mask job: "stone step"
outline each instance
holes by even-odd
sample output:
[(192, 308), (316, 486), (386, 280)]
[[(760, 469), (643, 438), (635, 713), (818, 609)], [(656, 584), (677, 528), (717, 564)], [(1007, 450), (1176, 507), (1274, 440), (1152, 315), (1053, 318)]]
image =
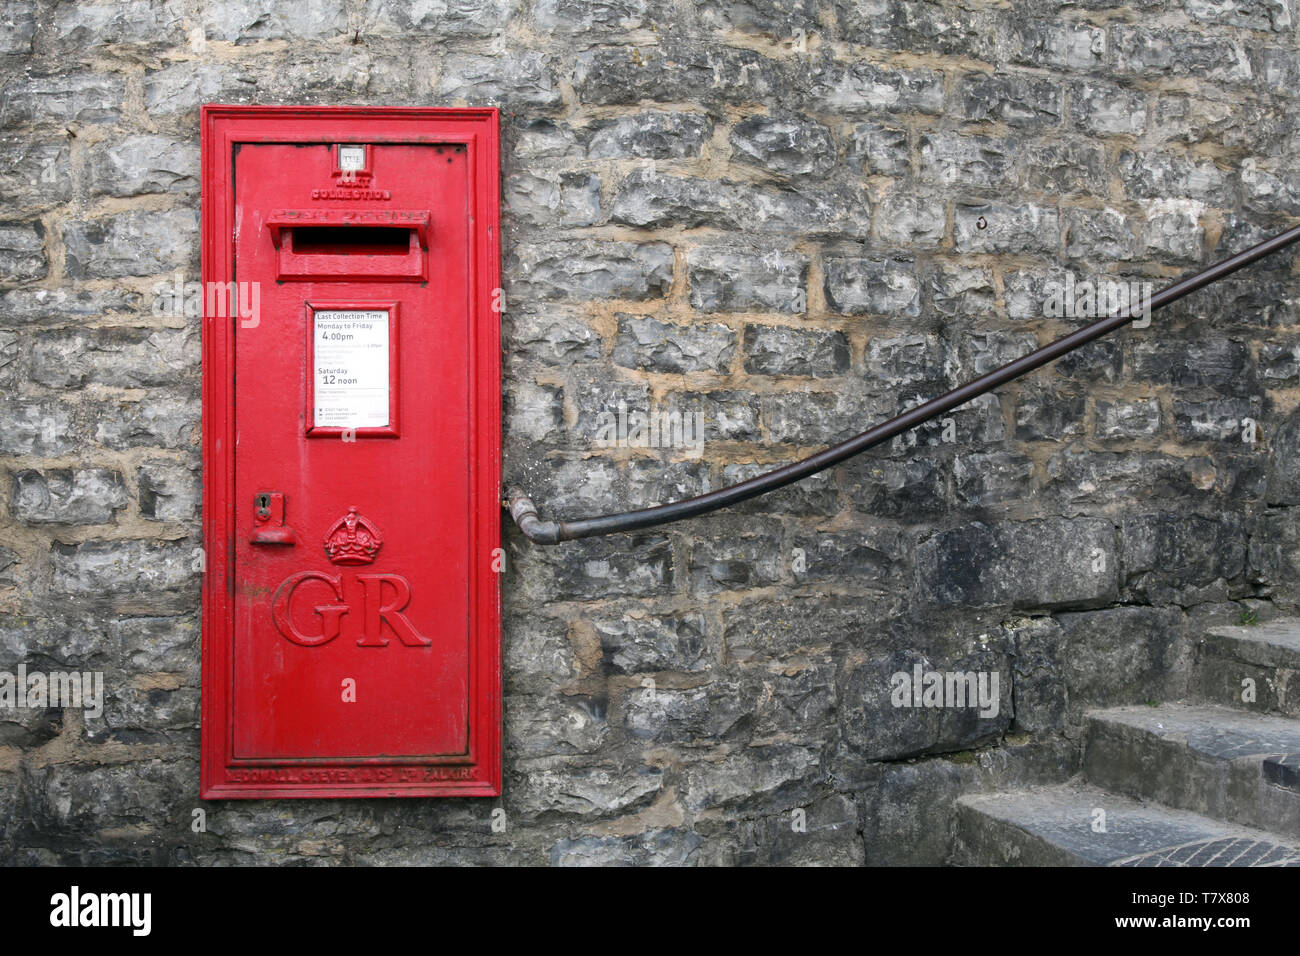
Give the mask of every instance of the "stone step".
[(1248, 713), (1215, 705), (1174, 703), (1156, 707), (1132, 706), (1088, 712), (1082, 773), (1089, 783), (1123, 795), (1155, 801), (1173, 808), (1191, 811), (1220, 820), (1300, 838), (1300, 783), (1297, 764), (1300, 759), (1300, 720), (1274, 715)]
[[(1196, 699), (1250, 710), (1275, 712), (1300, 718), (1300, 632), (1300, 618), (1280, 618), (1250, 626), (1224, 626), (1210, 629), (1198, 645), (1191, 692)], [(1243, 701), (1243, 680), (1252, 680), (1255, 702)]]
[[(1038, 790), (969, 795), (957, 799), (957, 818), (953, 862), (964, 865), (1060, 866), (1065, 865), (1134, 866), (1300, 866), (1300, 841), (1211, 819), (1197, 814), (1140, 802), (1089, 786), (1076, 783)], [(1102, 819), (1098, 811), (1104, 811), (1104, 832), (1096, 829)]]

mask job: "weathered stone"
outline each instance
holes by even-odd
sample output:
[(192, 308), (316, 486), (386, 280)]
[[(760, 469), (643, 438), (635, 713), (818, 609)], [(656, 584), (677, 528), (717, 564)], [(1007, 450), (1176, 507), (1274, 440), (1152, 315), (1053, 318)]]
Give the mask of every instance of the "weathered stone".
[(651, 830), (640, 836), (565, 838), (556, 843), (550, 852), (549, 861), (553, 866), (604, 866), (608, 865), (657, 866), (686, 866), (695, 864), (701, 838), (693, 832), (674, 829)]
[(775, 62), (751, 50), (688, 41), (672, 43), (667, 49), (619, 47), (605, 48), (583, 52), (574, 57), (573, 86), (581, 102), (596, 105), (636, 104), (646, 100), (673, 103), (700, 101), (707, 104), (758, 102), (772, 96), (778, 89), (781, 71)]
[(543, 307), (536, 309), (509, 310), (508, 314), (509, 330), (502, 335), (509, 347), (511, 356), (531, 358), (548, 365), (566, 366), (599, 358), (601, 351), (600, 335), (585, 322), (580, 314), (572, 314), (561, 307)]
[(721, 324), (683, 326), (666, 324), (651, 317), (618, 314), (618, 336), (614, 344), (613, 361), (618, 365), (664, 372), (726, 371), (734, 355), (736, 336), (731, 328)]
[(744, 338), (745, 370), (752, 374), (810, 376), (821, 378), (832, 377), (847, 371), (849, 366), (849, 345), (844, 333), (809, 329), (792, 329), (787, 327), (750, 325), (746, 329)]
[(157, 275), (171, 270), (192, 268), (197, 262), (197, 211), (190, 209), (162, 212), (126, 212), (104, 219), (64, 222), (63, 239), (66, 249), (66, 270), (73, 278), (108, 278)]
[(719, 824), (708, 821), (696, 827), (704, 841), (700, 849), (700, 865), (719, 866), (791, 866), (814, 865), (847, 866), (862, 865), (865, 853), (857, 829), (857, 811), (855, 802), (845, 795), (833, 794), (804, 806), (755, 819), (744, 818)]
[(558, 436), (565, 427), (563, 389), (554, 386), (534, 385), (525, 381), (511, 384), (504, 396), (503, 413), (511, 432), (520, 438), (540, 442)]
[(920, 142), (920, 171), (923, 179), (945, 187), (958, 186), (985, 187), (989, 188), (1008, 185), (1014, 167), (1007, 142), (985, 136), (967, 136), (944, 132), (922, 135)]
[(649, 596), (671, 590), (675, 577), (671, 541), (662, 535), (636, 534), (627, 537), (597, 538), (568, 544), (543, 552), (529, 551), (515, 561), (521, 597), (536, 600), (600, 600), (620, 596)]
[(920, 389), (936, 389), (947, 380), (947, 354), (942, 341), (934, 336), (909, 335), (893, 338), (872, 338), (868, 344), (865, 357), (867, 379), (880, 389), (895, 389), (905, 387), (916, 387)]
[(600, 199), (600, 181), (598, 177), (582, 173), (560, 173), (526, 174), (520, 173), (507, 178), (504, 190), (507, 211), (522, 221), (537, 225), (582, 226), (596, 224), (601, 220)]
[(536, 51), (498, 57), (466, 53), (453, 54), (444, 60), (436, 91), (441, 96), (475, 105), (484, 104), (508, 104), (523, 108), (544, 108), (556, 106), (561, 102), (561, 92), (556, 78), (544, 54)]
[(1070, 20), (1055, 20), (1047, 21), (1016, 16), (1010, 37), (1010, 57), (1013, 61), (1032, 66), (1083, 71), (1091, 71), (1106, 65), (1109, 44), (1107, 32), (1104, 28), (1087, 23)]
[(1020, 175), (1026, 184), (1045, 193), (1060, 195), (1075, 194), (1089, 196), (1096, 196), (1103, 193), (1106, 173), (1106, 155), (1102, 147), (1092, 143), (1067, 141), (1063, 143), (1035, 143), (1027, 145), (1022, 154)]
[(550, 694), (543, 696), (526, 696), (515, 694), (506, 699), (503, 715), (503, 722), (506, 746), (521, 759), (593, 752), (599, 750), (609, 735), (607, 698), (578, 695), (564, 696)]
[(198, 520), (202, 497), (201, 475), (192, 465), (165, 459), (148, 459), (140, 466), (137, 475), (139, 513), (145, 518), (163, 521), (191, 522)]
[(6, 87), (4, 105), (0, 109), (0, 128), (30, 124), (107, 124), (118, 122), (125, 89), (125, 80), (121, 75), (72, 73), (68, 74), (34, 75), (12, 82)]
[(606, 672), (614, 674), (654, 673), (661, 671), (696, 672), (710, 669), (715, 653), (707, 637), (708, 627), (702, 614), (696, 612), (665, 614), (657, 614), (640, 611), (628, 611), (617, 617), (607, 616), (596, 617), (592, 622), (600, 641), (602, 656), (601, 665)]
[(663, 297), (672, 285), (673, 253), (667, 243), (599, 243), (587, 240), (564, 240), (516, 247), (506, 264), (507, 274), (513, 277), (509, 293), (512, 299), (569, 300), (579, 301), (592, 298), (616, 298), (638, 300)]
[(521, 616), (507, 620), (511, 637), (503, 647), (503, 680), (510, 694), (541, 694), (550, 693), (566, 685), (579, 675), (573, 646), (568, 637), (568, 623), (560, 619), (531, 615)]
[(45, 208), (68, 200), (73, 192), (66, 132), (63, 136), (47, 139), (30, 135), (7, 135), (0, 138), (0, 194), (4, 194), (9, 210)]
[(927, 754), (967, 750), (998, 739), (1012, 719), (1012, 679), (1006, 637), (999, 629), (982, 633), (973, 628), (945, 629), (931, 636), (918, 633), (913, 627), (895, 624), (880, 636), (888, 636), (890, 650), (876, 651), (864, 662), (846, 669), (842, 676), (840, 726), (846, 748), (866, 760), (895, 760)]
[(1183, 76), (1193, 75), (1205, 79), (1230, 83), (1247, 81), (1251, 78), (1252, 70), (1244, 49), (1238, 40), (1185, 31), (1118, 26), (1112, 31), (1116, 67), (1119, 72), (1144, 75)]
[[(848, 494), (855, 508), (870, 516), (917, 520), (943, 514), (949, 506), (950, 497), (948, 473), (932, 460), (920, 457), (910, 457), (903, 461), (862, 457), (845, 466)], [(863, 421), (862, 428), (868, 427), (869, 423)]]
[(780, 537), (766, 534), (742, 534), (719, 539), (697, 538), (692, 548), (690, 562), (691, 590), (699, 594), (759, 587), (777, 582), (783, 576)]
[(761, 255), (722, 248), (701, 247), (691, 251), (686, 258), (690, 274), (690, 298), (692, 307), (703, 312), (778, 312), (790, 314), (804, 313), (807, 308), (807, 282), (808, 260), (804, 256), (773, 251)]
[(1100, 439), (1132, 439), (1152, 436), (1158, 434), (1161, 428), (1161, 415), (1158, 401), (1152, 398), (1127, 401), (1119, 400), (1113, 401), (1098, 399), (1095, 403), (1095, 432)]
[(1069, 210), (1065, 217), (1064, 250), (1066, 257), (1091, 259), (1095, 262), (1126, 261), (1132, 259), (1136, 242), (1134, 232), (1126, 216), (1118, 210), (1107, 208), (1100, 210)]
[(902, 535), (890, 529), (868, 526), (866, 530), (847, 532), (824, 532), (809, 536), (795, 534), (790, 537), (792, 575), (797, 582), (841, 582), (857, 586), (868, 585), (882, 588), (900, 579), (910, 561), (909, 544)]
[(651, 111), (622, 117), (595, 125), (588, 144), (587, 155), (592, 158), (611, 158), (674, 159), (696, 156), (713, 133), (713, 122), (706, 116), (689, 113)]
[(1133, 348), (1133, 377), (1138, 380), (1171, 385), (1184, 389), (1205, 386), (1218, 387), (1247, 385), (1249, 381), (1249, 354), (1241, 342), (1220, 338), (1192, 341), (1162, 338), (1153, 341), (1136, 343)]
[(141, 446), (171, 448), (184, 448), (197, 443), (199, 432), (199, 404), (198, 400), (168, 396), (163, 393), (138, 400), (125, 400), (105, 402), (100, 405), (96, 416), (93, 436), (95, 441), (107, 447), (119, 450)]
[(1224, 511), (1209, 515), (1164, 511), (1125, 518), (1121, 527), (1123, 569), (1127, 586), (1136, 593), (1153, 601), (1169, 601), (1177, 596), (1177, 592), (1194, 593), (1195, 589), (1211, 587), (1217, 595), (1221, 586), (1240, 577), (1245, 570), (1246, 542), (1242, 533), (1243, 521), (1240, 515)]
[(1189, 198), (1211, 202), (1221, 198), (1228, 185), (1228, 175), (1210, 162), (1196, 162), (1185, 157), (1165, 153), (1123, 151), (1119, 157), (1118, 164), (1125, 191), (1131, 197), (1141, 199), (1162, 198), (1185, 199)]
[(163, 330), (108, 328), (39, 333), (35, 335), (30, 364), (32, 379), (44, 385), (59, 388), (79, 387), (89, 383), (130, 388), (172, 385), (186, 379), (193, 379), (199, 356), (199, 336), (186, 330)]
[(958, 262), (938, 261), (932, 263), (928, 274), (923, 279), (923, 301), (930, 310), (943, 317), (972, 316), (985, 317), (995, 311), (996, 297), (992, 272), (985, 267), (964, 265)]
[(720, 229), (747, 229), (759, 232), (787, 234), (793, 232), (865, 235), (869, 228), (870, 215), (865, 193), (852, 185), (810, 186), (796, 189), (743, 186), (729, 180), (716, 181), (698, 178), (666, 175), (645, 166), (631, 173), (619, 186), (612, 205), (611, 220), (638, 227), (663, 227), (671, 225)]
[(708, 392), (675, 391), (668, 398), (668, 409), (684, 415), (698, 412), (703, 415), (705, 441), (756, 441), (760, 436), (759, 420), (760, 412), (759, 401), (753, 393), (729, 390), (716, 390)]
[(1039, 128), (1059, 124), (1063, 113), (1063, 95), (1061, 89), (1052, 81), (1016, 76), (988, 76), (976, 74), (963, 79), (960, 92), (962, 115), (966, 120), (998, 122), (1017, 127)]
[(846, 65), (835, 63), (819, 64), (812, 77), (812, 94), (815, 103), (820, 109), (837, 113), (849, 113), (885, 111), (907, 113), (940, 113), (943, 101), (943, 80), (940, 74), (927, 70), (896, 70), (861, 61)]
[(848, 153), (848, 160), (851, 167), (870, 175), (898, 176), (907, 172), (910, 166), (909, 149), (909, 136), (906, 129), (872, 122), (863, 122), (853, 127)]
[(895, 260), (828, 258), (823, 263), (827, 301), (833, 311), (849, 315), (872, 314), (917, 316), (920, 312), (920, 296), (919, 281), (912, 263)]
[(1057, 495), (1067, 502), (1106, 505), (1121, 501), (1157, 498), (1196, 497), (1215, 487), (1216, 473), (1212, 463), (1206, 458), (1186, 459), (1174, 458), (1157, 453), (1111, 452), (1092, 452), (1073, 445), (1047, 461), (1045, 492)]
[[(558, 813), (588, 818), (595, 818), (632, 810), (649, 803), (663, 788), (663, 772), (657, 767), (584, 767), (567, 765), (552, 769), (540, 769), (525, 771), (517, 787), (511, 787), (510, 812), (533, 817)], [(610, 862), (627, 862), (620, 843), (615, 841), (616, 851), (608, 857)], [(582, 855), (582, 851), (572, 846), (561, 853), (566, 862), (573, 862), (573, 857)]]
[(27, 524), (45, 524), (90, 525), (111, 522), (117, 512), (128, 505), (128, 498), (121, 473), (101, 468), (51, 469), (43, 471), (24, 469), (13, 474), (13, 490), (9, 508), (16, 519)]
[(1042, 608), (1103, 603), (1117, 597), (1117, 549), (1115, 529), (1110, 520), (1094, 518), (1047, 519), (986, 525), (979, 522), (936, 534), (917, 545), (915, 589), (920, 599), (943, 605), (1004, 606)]
[(366, 0), (365, 11), (366, 33), (382, 36), (408, 37), (413, 34), (426, 34), (433, 37), (490, 37), (504, 29), (512, 15), (518, 12), (519, 0), (443, 0), (437, 2), (418, 4), (395, 3), (390, 0)]
[(0, 54), (31, 54), (36, 28), (36, 2), (15, 1), (4, 4), (5, 31), (0, 36)]
[(762, 417), (770, 442), (812, 446), (821, 446), (843, 440), (896, 413), (896, 404), (889, 397), (802, 391), (765, 396), (761, 399)]
[(187, 61), (146, 72), (144, 80), (145, 105), (150, 114), (156, 116), (171, 116), (194, 112), (203, 102), (244, 102), (258, 92), (258, 82), (255, 75), (225, 68), (215, 62)]
[(818, 774), (818, 755), (810, 748), (781, 744), (748, 747), (713, 761), (702, 761), (694, 764), (685, 772), (683, 802), (692, 811), (764, 800), (780, 800), (783, 792), (794, 791), (789, 799), (796, 805), (801, 802), (799, 788), (811, 777)]
[(51, 553), (53, 568), (52, 584), (54, 588), (91, 606), (102, 605), (119, 611), (156, 612), (185, 608), (197, 593), (199, 579), (191, 545), (185, 541), (164, 542), (150, 539), (90, 540), (74, 545), (65, 545), (56, 541)]
[(1184, 441), (1193, 442), (1209, 441), (1243, 443), (1250, 444), (1257, 439), (1255, 426), (1261, 417), (1261, 407), (1257, 399), (1233, 397), (1200, 402), (1174, 400), (1173, 405), (1173, 421), (1175, 430)]
[(1029, 204), (1021, 206), (990, 205), (975, 206), (959, 205), (955, 208), (954, 230), (954, 247), (961, 252), (1031, 252), (1054, 253), (1060, 248), (1059, 219), (1055, 209)]
[(938, 247), (944, 235), (946, 227), (946, 210), (942, 201), (930, 196), (916, 196), (901, 192), (888, 193), (877, 208), (874, 220), (877, 236), (888, 243), (933, 249)]
[(44, 250), (44, 229), (39, 223), (27, 224), (0, 224), (0, 282), (19, 282), (39, 279), (47, 275), (48, 265)]
[(66, 454), (77, 447), (79, 438), (70, 406), (55, 400), (12, 400), (0, 399), (0, 453), (23, 456), (45, 456)]
[(1030, 499), (1034, 491), (1033, 462), (1024, 456), (998, 452), (957, 455), (953, 461), (954, 488), (958, 499), (968, 504), (981, 506), (1010, 501), (1022, 501)]
[(125, 289), (106, 290), (26, 288), (0, 291), (0, 314), (4, 315), (9, 325), (30, 325), (72, 322), (79, 323), (91, 318), (138, 314), (145, 299), (140, 293)]
[(1274, 434), (1268, 444), (1267, 475), (1268, 486), (1267, 490), (1268, 502), (1275, 505), (1289, 505), (1300, 504), (1300, 412), (1294, 412), (1277, 424)]
[(734, 159), (782, 176), (825, 175), (835, 167), (836, 148), (828, 129), (815, 121), (793, 115), (752, 116), (734, 127), (729, 139)]
[(1061, 626), (1060, 663), (1068, 704), (1074, 720), (1080, 719), (1083, 709), (1176, 699), (1185, 689), (1190, 663), (1190, 649), (1185, 639), (1184, 615), (1176, 608), (1120, 607), (1080, 613), (1066, 613), (1055, 616)]
[(1085, 427), (1085, 396), (1071, 389), (1055, 389), (1045, 384), (1035, 385), (1022, 382), (1015, 406), (1015, 435), (1018, 440), (1039, 442), (1043, 441), (1062, 442), (1071, 440), (1083, 434)]
[(1146, 129), (1148, 108), (1145, 94), (1127, 88), (1089, 82), (1074, 85), (1071, 91), (1071, 118), (1074, 124), (1082, 130), (1090, 133), (1106, 135), (1125, 134), (1140, 136)]
[(195, 145), (153, 135), (137, 135), (128, 137), (106, 149), (96, 150), (89, 166), (91, 195), (130, 196), (165, 192), (192, 193), (197, 192), (199, 175), (199, 151)]

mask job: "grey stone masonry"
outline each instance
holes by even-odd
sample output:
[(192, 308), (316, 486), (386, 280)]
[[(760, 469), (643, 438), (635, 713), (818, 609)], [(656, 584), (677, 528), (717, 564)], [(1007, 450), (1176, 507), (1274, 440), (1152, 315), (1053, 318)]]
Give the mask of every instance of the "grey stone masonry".
[[(503, 485), (524, 487), (547, 517), (570, 518), (656, 505), (742, 481), (852, 435), (1091, 321), (1108, 286), (1155, 288), (1292, 225), (1300, 210), (1295, 117), (1300, 114), (1300, 57), (1293, 4), (916, 0), (577, 0), (13, 2), (0, 4), (0, 666), (103, 671), (105, 710), (0, 708), (0, 862), (12, 864), (934, 864), (954, 861), (952, 838), (985, 862), (1295, 862), (1294, 764), (1275, 722), (1300, 719), (1295, 631), (1269, 622), (1300, 609), (1300, 308), (1293, 254), (1282, 255), (809, 481), (701, 520), (542, 549), (503, 523), (504, 792), (499, 800), (230, 802), (208, 804), (206, 832), (190, 829), (198, 791), (202, 534), (202, 318), (160, 294), (200, 276), (198, 110), (203, 103), (498, 106), (501, 120)], [(627, 410), (701, 421), (699, 440), (646, 449), (598, 445), (602, 414)], [(1096, 792), (1112, 823), (1107, 841), (1089, 836)], [(1148, 778), (1154, 765), (1190, 777), (1175, 792)], [(1202, 706), (1234, 715), (1208, 738)]]

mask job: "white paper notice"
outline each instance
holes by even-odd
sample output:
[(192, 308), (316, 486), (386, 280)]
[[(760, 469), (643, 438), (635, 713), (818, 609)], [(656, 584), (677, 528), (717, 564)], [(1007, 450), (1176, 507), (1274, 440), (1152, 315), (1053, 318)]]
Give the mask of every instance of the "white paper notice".
[(384, 310), (331, 310), (314, 313), (314, 425), (318, 427), (364, 428), (389, 425), (389, 327), (388, 312)]

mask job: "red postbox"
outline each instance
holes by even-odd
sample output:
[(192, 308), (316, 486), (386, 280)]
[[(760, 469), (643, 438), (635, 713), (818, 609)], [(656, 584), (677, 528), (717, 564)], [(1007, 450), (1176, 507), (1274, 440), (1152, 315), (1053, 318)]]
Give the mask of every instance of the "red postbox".
[(203, 798), (496, 795), (500, 792), (499, 508), (500, 437), (498, 132), (495, 110), (208, 106), (202, 110), (205, 549), (201, 789)]

